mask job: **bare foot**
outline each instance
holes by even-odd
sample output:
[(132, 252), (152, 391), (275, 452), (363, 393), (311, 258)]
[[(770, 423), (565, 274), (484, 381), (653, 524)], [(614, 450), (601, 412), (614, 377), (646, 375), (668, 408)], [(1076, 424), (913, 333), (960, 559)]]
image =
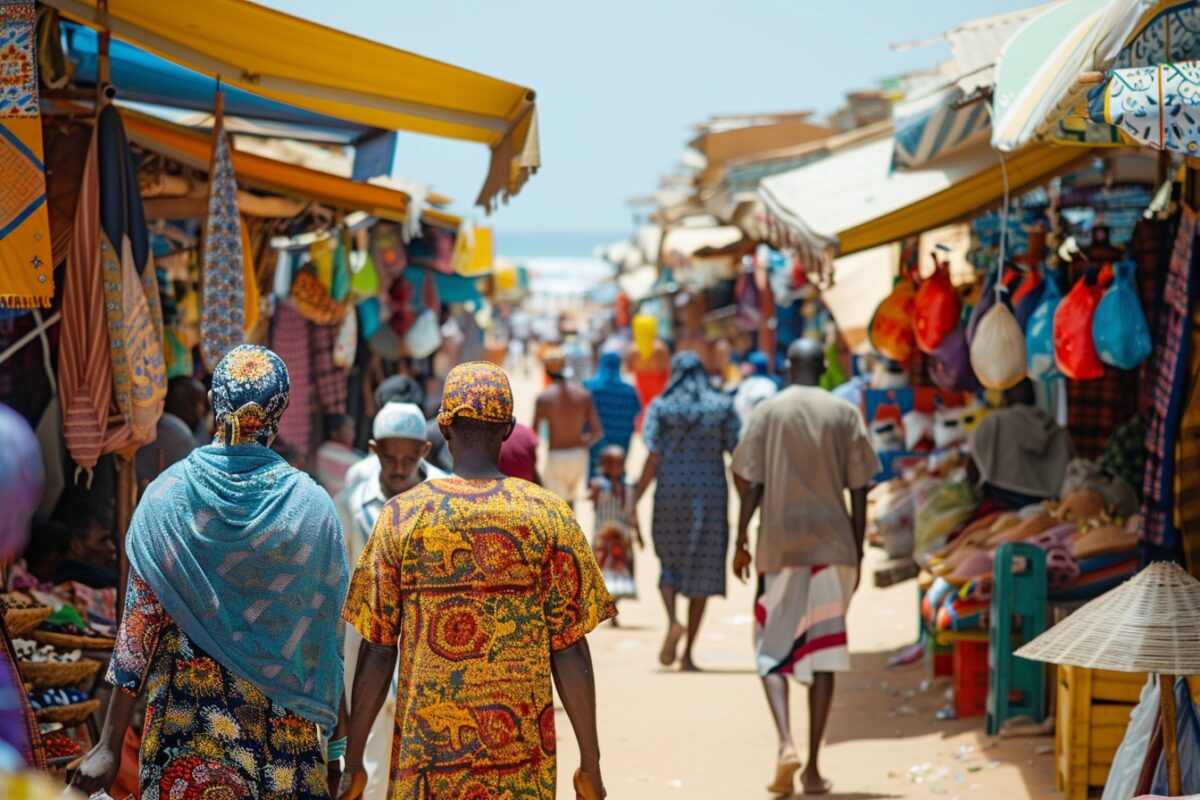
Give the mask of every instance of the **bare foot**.
[(806, 769), (801, 776), (801, 784), (804, 795), (819, 795), (828, 794), (832, 788), (832, 783), (822, 777), (814, 770)]
[(685, 628), (676, 621), (670, 626), (659, 657), (660, 663), (664, 666), (671, 666), (677, 659), (677, 653), (678, 645), (685, 632)]
[(695, 664), (690, 655), (685, 655), (680, 662), (680, 671), (685, 672), (701, 672), (702, 670)]

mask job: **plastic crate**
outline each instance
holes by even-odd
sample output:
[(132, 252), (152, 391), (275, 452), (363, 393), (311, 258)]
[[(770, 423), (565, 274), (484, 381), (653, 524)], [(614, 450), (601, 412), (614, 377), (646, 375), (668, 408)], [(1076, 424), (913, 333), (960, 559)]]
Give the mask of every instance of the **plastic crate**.
[(959, 640), (955, 642), (953, 656), (953, 677), (956, 715), (960, 719), (985, 715), (987, 708), (989, 681), (988, 654), (988, 645), (986, 641)]

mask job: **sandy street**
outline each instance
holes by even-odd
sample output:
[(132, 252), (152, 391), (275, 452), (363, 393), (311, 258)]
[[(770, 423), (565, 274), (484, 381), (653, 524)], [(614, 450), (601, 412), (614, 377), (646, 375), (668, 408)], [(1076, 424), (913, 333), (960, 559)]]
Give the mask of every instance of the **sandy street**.
[[(602, 761), (609, 797), (615, 800), (740, 800), (772, 797), (765, 788), (773, 776), (776, 741), (752, 655), (752, 588), (730, 578), (727, 597), (711, 600), (695, 656), (703, 674), (683, 674), (660, 667), (657, 660), (666, 620), (656, 589), (658, 566), (649, 542), (637, 565), (639, 600), (621, 603), (620, 628), (605, 624), (588, 638), (596, 665)], [(933, 714), (945, 704), (945, 679), (922, 691), (924, 664), (888, 671), (887, 659), (916, 636), (916, 591), (913, 581), (880, 591), (870, 585), (869, 574), (851, 606), (849, 628), (854, 671), (839, 679), (821, 767), (841, 800), (870, 800), (886, 798), (1055, 798), (1051, 738), (989, 740), (982, 717), (954, 722), (939, 722)], [(579, 760), (569, 722), (559, 708), (559, 798), (574, 798), (569, 779)], [(793, 723), (798, 747), (807, 748), (806, 692), (793, 684)], [(530, 420), (534, 387), (516, 380), (518, 411), (524, 421)], [(631, 479), (639, 474), (645, 451), (636, 440), (628, 463)], [(590, 535), (592, 511), (585, 502), (578, 509), (581, 524)], [(650, 497), (640, 507), (643, 530), (649, 540)]]

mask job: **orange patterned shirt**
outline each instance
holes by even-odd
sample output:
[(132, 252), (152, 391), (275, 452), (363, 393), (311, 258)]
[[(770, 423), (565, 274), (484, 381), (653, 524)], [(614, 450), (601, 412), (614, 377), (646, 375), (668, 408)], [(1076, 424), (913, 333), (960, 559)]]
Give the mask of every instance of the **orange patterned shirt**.
[(552, 800), (555, 796), (555, 737), (550, 652), (571, 646), (616, 612), (589, 547), (569, 507), (556, 495), (521, 479), (469, 480), (453, 477), (424, 483), (386, 504), (352, 578), (344, 616), (369, 643), (399, 647), (399, 679), (389, 795), (392, 800)]

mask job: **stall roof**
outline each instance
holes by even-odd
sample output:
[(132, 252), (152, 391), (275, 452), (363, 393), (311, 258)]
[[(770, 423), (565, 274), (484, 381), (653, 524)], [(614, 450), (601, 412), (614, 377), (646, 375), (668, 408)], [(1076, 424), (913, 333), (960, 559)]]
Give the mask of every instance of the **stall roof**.
[[(1177, 61), (1200, 57), (1190, 18), (1195, 16), (1197, 0), (1066, 0), (1030, 20), (1010, 38), (1001, 55), (996, 74), (992, 143), (999, 149), (1012, 152), (1051, 130), (1080, 103), (1088, 87), (1079, 80), (1081, 73), (1107, 70), (1113, 67), (1146, 66), (1165, 61)], [(1176, 35), (1161, 35), (1157, 29), (1135, 48), (1130, 45), (1160, 17), (1164, 28), (1178, 28)]]
[[(891, 170), (893, 141), (889, 138), (868, 143), (799, 169), (763, 180), (759, 192), (778, 242), (795, 247), (814, 266), (828, 263), (835, 254), (846, 255), (890, 242), (959, 220), (1002, 199), (1006, 186), (1000, 155), (984, 144), (947, 157), (924, 168), (910, 171)], [(1005, 159), (1009, 189), (1013, 193), (1061, 172), (1071, 164), (1089, 156), (1090, 150), (1035, 145)]]
[[(331, 174), (235, 150), (231, 156), (237, 179), (243, 185), (288, 196), (309, 199), (345, 210), (361, 210), (378, 217), (399, 221), (405, 220), (410, 198), (405, 193), (377, 185), (351, 181)], [(207, 171), (211, 157), (211, 137), (152, 117), (124, 109), (122, 115), (128, 136), (134, 142), (147, 149), (167, 156), (183, 164)], [(422, 219), (433, 224), (456, 229), (460, 222), (459, 217), (437, 210), (426, 210)]]
[(106, 11), (101, 0), (43, 0), (71, 18), (97, 28), (108, 28), (115, 37), (137, 44), (155, 54), (261, 96), (321, 114), (374, 128), (409, 131), (486, 144), (492, 149), (492, 163), (477, 203), (491, 208), (499, 198), (514, 195), (540, 164), (534, 95), (530, 89), (348, 34), (243, 0), (192, 0), (183, 3), (158, 0), (108, 0)]

